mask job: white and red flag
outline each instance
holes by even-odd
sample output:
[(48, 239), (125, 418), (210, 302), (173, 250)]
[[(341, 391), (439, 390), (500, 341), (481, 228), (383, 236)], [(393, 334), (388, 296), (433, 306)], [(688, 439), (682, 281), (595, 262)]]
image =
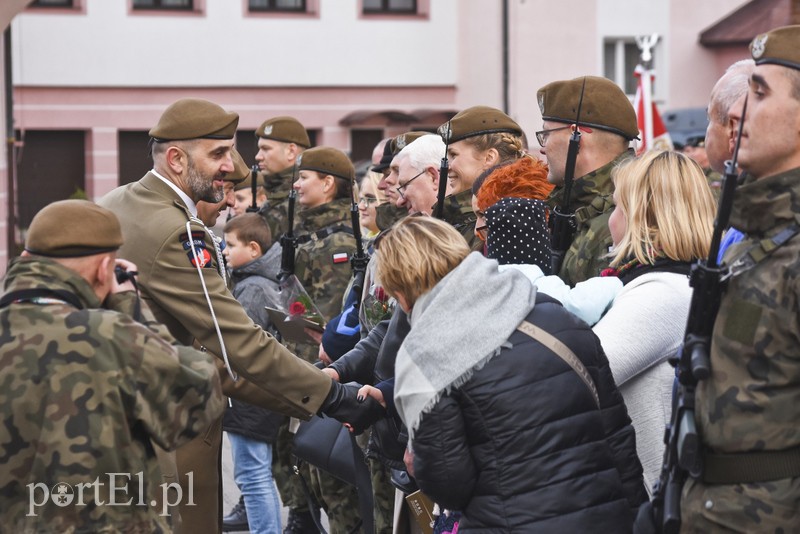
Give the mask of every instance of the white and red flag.
[(655, 102), (652, 97), (652, 86), (655, 76), (652, 70), (646, 70), (641, 65), (637, 65), (634, 75), (639, 79), (633, 105), (636, 112), (640, 139), (636, 146), (636, 155), (640, 154), (647, 150), (653, 149), (666, 150), (672, 150), (673, 146), (670, 136), (659, 113)]

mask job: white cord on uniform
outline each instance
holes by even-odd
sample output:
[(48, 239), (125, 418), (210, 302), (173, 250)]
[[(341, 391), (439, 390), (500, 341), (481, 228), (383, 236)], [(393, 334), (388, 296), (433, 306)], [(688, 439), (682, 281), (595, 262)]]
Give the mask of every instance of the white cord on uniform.
[(226, 349), (219, 325), (217, 320), (209, 294), (205, 283), (204, 278), (195, 246), (190, 224), (191, 221), (187, 221), (186, 226), (187, 234), (194, 260), (195, 266), (197, 270), (208, 306), (213, 321), (220, 345), (222, 354), (226, 369), (232, 380), (237, 381), (239, 376), (234, 373), (230, 365)]

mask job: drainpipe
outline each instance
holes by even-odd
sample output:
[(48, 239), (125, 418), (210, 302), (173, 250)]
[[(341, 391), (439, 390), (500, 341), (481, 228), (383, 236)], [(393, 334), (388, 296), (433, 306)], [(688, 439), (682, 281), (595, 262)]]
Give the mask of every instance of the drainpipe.
[(11, 43), (11, 28), (10, 23), (4, 32), (3, 50), (4, 54), (4, 80), (5, 98), (7, 157), (7, 208), (8, 212), (7, 221), (7, 259), (16, 256), (16, 197), (15, 188), (16, 166), (16, 142), (14, 126), (13, 91)]

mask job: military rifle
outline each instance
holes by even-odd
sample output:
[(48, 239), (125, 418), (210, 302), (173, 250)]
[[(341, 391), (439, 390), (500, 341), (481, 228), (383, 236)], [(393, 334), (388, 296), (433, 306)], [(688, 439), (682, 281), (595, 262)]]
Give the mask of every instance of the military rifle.
[(678, 386), (670, 422), (665, 433), (665, 449), (661, 475), (656, 485), (652, 502), (656, 529), (666, 534), (678, 534), (681, 524), (680, 503), (682, 488), (687, 476), (700, 477), (703, 470), (701, 440), (696, 428), (695, 415), (695, 393), (698, 383), (711, 375), (709, 352), (714, 324), (727, 279), (727, 269), (718, 264), (719, 249), (723, 233), (728, 224), (737, 183), (737, 162), (747, 104), (745, 100), (732, 159), (725, 162), (725, 172), (720, 200), (707, 259), (700, 259), (691, 267), (690, 284), (693, 290), (684, 342), (678, 353), (670, 362), (677, 370)]
[(585, 88), (586, 79), (584, 78), (579, 100), (574, 128), (569, 141), (564, 177), (563, 197), (561, 206), (554, 207), (550, 213), (551, 241), (551, 275), (557, 275), (560, 271), (566, 251), (570, 248), (576, 228), (575, 218), (570, 209), (570, 199), (577, 158), (580, 147), (581, 134), (580, 129), (580, 117)]
[(254, 212), (258, 212), (259, 208), (257, 202), (257, 189), (258, 185), (257, 181), (258, 175), (258, 168), (257, 164), (254, 164), (251, 169), (251, 191), (252, 197), (251, 206), (247, 207), (245, 211), (249, 213)]
[(451, 123), (448, 119), (446, 132), (442, 134), (445, 141), (445, 152), (440, 164), (439, 175), (439, 179), (436, 208), (433, 216), (441, 220), (443, 217), (443, 211), (448, 179), (449, 170), (448, 153), (449, 145), (451, 134)]
[(355, 307), (359, 308), (361, 301), (367, 266), (370, 257), (364, 251), (360, 225), (358, 203), (356, 200), (355, 187), (353, 187), (353, 191), (351, 207), (351, 218), (353, 233), (356, 244), (356, 252), (351, 256), (350, 261), (353, 273), (353, 278), (352, 291), (354, 291), (356, 296)]
[(280, 243), (282, 248), (281, 265), (278, 277), (278, 281), (284, 281), (295, 272), (295, 257), (298, 240), (294, 233), (294, 214), (297, 194), (293, 186), (297, 172), (297, 165), (295, 164), (293, 169), (292, 180), (292, 185), (288, 197), (288, 223), (287, 230), (280, 238)]

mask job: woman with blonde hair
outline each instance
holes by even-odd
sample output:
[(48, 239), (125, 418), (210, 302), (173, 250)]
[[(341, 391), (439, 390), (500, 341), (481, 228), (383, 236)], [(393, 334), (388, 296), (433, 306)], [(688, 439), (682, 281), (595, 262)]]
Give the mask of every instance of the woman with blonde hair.
[(691, 297), (688, 274), (692, 262), (707, 255), (711, 239), (716, 204), (702, 169), (686, 155), (669, 151), (652, 151), (624, 163), (611, 174), (615, 185), (614, 200), (616, 205), (608, 223), (614, 245), (610, 253), (612, 267), (602, 275), (619, 277), (624, 286), (607, 313), (594, 327), (610, 363), (615, 380), (626, 402), (637, 436), (637, 451), (644, 469), (645, 481), (649, 491), (658, 477), (663, 455), (663, 433), (670, 416), (674, 371), (666, 360), (675, 354), (683, 339)]
[(382, 174), (368, 170), (361, 180), (358, 190), (358, 200), (359, 220), (362, 231), (362, 237), (371, 240), (380, 232), (377, 222), (376, 214), (378, 206), (382, 204), (386, 200), (385, 193), (377, 187), (382, 177)]
[[(515, 270), (499, 271), (496, 262), (471, 251), (453, 226), (431, 217), (409, 217), (396, 224), (375, 243), (379, 278), (409, 317), (410, 331), (401, 345), (395, 362), (394, 407), (409, 430), (409, 447), (413, 452), (411, 471), (422, 491), (444, 508), (463, 512), (458, 532), (623, 532), (631, 530), (634, 509), (646, 499), (631, 425), (604, 355), (589, 327), (553, 299), (538, 292), (523, 274)], [(568, 346), (572, 354), (571, 365), (541, 342), (541, 330)]]

